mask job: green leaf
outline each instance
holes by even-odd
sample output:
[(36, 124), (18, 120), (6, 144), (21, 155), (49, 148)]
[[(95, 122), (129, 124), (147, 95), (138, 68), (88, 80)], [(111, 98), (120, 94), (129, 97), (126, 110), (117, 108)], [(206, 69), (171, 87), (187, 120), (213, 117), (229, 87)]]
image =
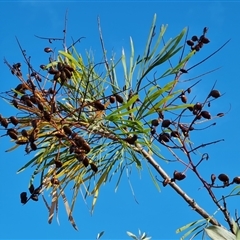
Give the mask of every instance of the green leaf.
[(216, 226), (210, 226), (206, 228), (205, 229), (205, 230), (208, 236), (213, 240), (237, 240), (236, 236), (232, 233), (229, 231), (228, 231), (222, 227)]
[(104, 232), (103, 230), (102, 232), (98, 233), (97, 238), (95, 239), (99, 239), (103, 236)]
[(138, 238), (136, 237), (137, 236), (132, 233), (128, 231), (125, 233), (127, 233), (129, 237), (133, 238), (134, 240), (138, 240)]

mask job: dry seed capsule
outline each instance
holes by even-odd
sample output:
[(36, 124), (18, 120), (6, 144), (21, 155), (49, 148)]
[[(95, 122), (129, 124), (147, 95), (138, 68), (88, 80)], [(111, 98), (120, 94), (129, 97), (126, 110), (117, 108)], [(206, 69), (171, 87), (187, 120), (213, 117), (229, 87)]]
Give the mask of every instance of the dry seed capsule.
[(82, 161), (83, 165), (86, 167), (89, 165), (89, 161), (87, 157), (85, 157)]
[(99, 101), (101, 100), (98, 100), (94, 102), (94, 107), (98, 110), (105, 110), (105, 106)]
[(9, 119), (12, 124), (16, 126), (19, 122), (17, 118), (15, 116), (11, 116)]
[(53, 78), (55, 81), (59, 79), (58, 78), (61, 76), (61, 72), (58, 71), (58, 72), (54, 74), (54, 78)]
[(138, 137), (136, 136), (138, 135), (133, 135), (132, 137), (128, 137), (124, 140), (130, 144), (134, 144)]
[(71, 73), (68, 69), (64, 68), (63, 70), (65, 73), (67, 78), (70, 79), (72, 76), (72, 71)]
[(116, 94), (115, 93), (116, 100), (117, 102), (122, 103), (123, 103), (123, 99), (120, 95)]
[(26, 100), (25, 103), (28, 107), (32, 107), (33, 105), (31, 101), (30, 100)]
[(181, 95), (181, 100), (183, 103), (187, 103), (187, 97), (185, 95)]
[(175, 170), (174, 173), (174, 179), (178, 180), (179, 181), (180, 181), (186, 178), (186, 175), (182, 173)]
[(62, 166), (62, 162), (58, 160), (56, 160), (54, 161), (56, 168), (61, 168)]
[(172, 131), (171, 133), (171, 137), (179, 138), (179, 133), (176, 131)]
[(234, 177), (233, 182), (237, 184), (240, 184), (240, 177)]
[(188, 46), (194, 46), (194, 42), (190, 40), (186, 40), (188, 41), (186, 42)]
[(169, 142), (170, 136), (168, 133), (161, 133), (159, 136), (159, 141), (162, 142), (160, 141)]
[(64, 67), (63, 63), (59, 62), (58, 61), (57, 68), (59, 71), (63, 71)]
[(206, 119), (211, 119), (211, 116), (209, 112), (207, 111), (202, 111), (201, 114), (202, 117)]
[(20, 195), (21, 203), (25, 204), (27, 201), (27, 192), (22, 192)]
[(40, 67), (42, 70), (46, 70), (46, 65), (42, 64), (41, 63)]
[(214, 185), (216, 178), (215, 174), (211, 174), (211, 184)]
[(34, 201), (38, 201), (38, 195), (37, 194), (33, 194), (33, 196), (32, 194), (30, 198)]
[(64, 131), (66, 135), (71, 135), (72, 134), (72, 130), (67, 126), (63, 126), (63, 131)]
[(110, 96), (109, 101), (110, 99), (110, 103), (113, 103), (111, 104), (115, 103), (115, 97), (114, 96)]
[(8, 129), (7, 133), (12, 139), (17, 140), (18, 138), (17, 134), (14, 129)]
[[(60, 73), (58, 70), (51, 67), (48, 71), (49, 74), (54, 75)], [(60, 76), (60, 75), (59, 74), (59, 76)]]
[(225, 174), (220, 174), (218, 177), (218, 179), (224, 183), (224, 185), (228, 185), (229, 183), (229, 177)]
[(15, 108), (18, 108), (18, 102), (14, 99), (13, 98), (12, 103)]
[(30, 146), (33, 151), (36, 151), (37, 150), (37, 146), (33, 141), (32, 143), (31, 141)]
[(8, 127), (8, 122), (6, 118), (2, 118), (1, 121), (1, 125), (6, 128)]
[(156, 128), (159, 124), (159, 120), (157, 119), (153, 119), (151, 123), (153, 127), (154, 125)]
[(47, 121), (51, 121), (51, 116), (47, 111), (43, 111), (44, 119)]
[(91, 149), (88, 143), (86, 142), (85, 141), (82, 145), (82, 149), (83, 149), (87, 152), (85, 153), (89, 153)]
[(70, 71), (71, 72), (75, 71), (74, 70), (74, 68), (69, 65), (65, 64), (64, 67), (66, 69)]
[(98, 170), (97, 166), (92, 162), (90, 164), (91, 169), (96, 173)]
[(194, 41), (198, 41), (198, 37), (194, 35), (195, 36), (192, 36), (191, 40)]
[(167, 119), (165, 120), (163, 120), (162, 123), (162, 127), (165, 128), (169, 127), (169, 126), (171, 123), (171, 121)]
[(212, 90), (209, 95), (210, 96), (214, 98), (217, 98), (221, 96), (220, 92), (217, 90)]
[(201, 42), (205, 44), (208, 44), (210, 41), (208, 38), (204, 37), (202, 39), (201, 37)]
[(28, 134), (26, 130), (24, 129), (23, 128), (21, 132), (22, 136), (27, 137), (28, 137)]
[(32, 194), (33, 194), (35, 189), (33, 184), (31, 184), (29, 188), (29, 192)]
[(43, 49), (45, 50), (44, 51), (47, 53), (53, 52), (53, 50), (51, 48), (47, 47)]

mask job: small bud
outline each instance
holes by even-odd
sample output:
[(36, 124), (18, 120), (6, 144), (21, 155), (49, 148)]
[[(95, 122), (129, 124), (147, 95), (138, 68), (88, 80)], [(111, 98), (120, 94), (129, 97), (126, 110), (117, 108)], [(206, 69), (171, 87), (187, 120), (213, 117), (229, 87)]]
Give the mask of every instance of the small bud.
[(209, 112), (207, 111), (202, 111), (201, 114), (202, 117), (206, 119), (211, 119), (211, 116)]
[(53, 50), (51, 48), (47, 47), (43, 49), (45, 50), (44, 51), (47, 53), (53, 52)]
[(169, 127), (169, 126), (171, 123), (171, 121), (167, 119), (165, 120), (163, 120), (162, 123), (162, 127), (165, 128)]

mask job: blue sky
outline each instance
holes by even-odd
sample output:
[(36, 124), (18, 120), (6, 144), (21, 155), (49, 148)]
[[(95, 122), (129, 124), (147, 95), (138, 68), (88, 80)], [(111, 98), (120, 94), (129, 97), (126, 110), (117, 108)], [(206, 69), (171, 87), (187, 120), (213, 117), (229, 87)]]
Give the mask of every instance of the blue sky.
[[(204, 149), (210, 154), (210, 159), (200, 167), (203, 177), (209, 178), (212, 173), (218, 174), (223, 172), (232, 177), (240, 175), (239, 168), (239, 134), (238, 117), (240, 107), (239, 98), (240, 81), (239, 76), (239, 69), (240, 57), (239, 42), (240, 30), (239, 26), (240, 18), (239, 12), (240, 2), (206, 1), (130, 1), (91, 1), (87, 2), (77, 1), (0, 1), (0, 60), (0, 83), (0, 93), (18, 85), (17, 79), (12, 76), (3, 61), (4, 56), (10, 63), (23, 62), (23, 58), (17, 44), (15, 37), (16, 35), (22, 46), (32, 58), (33, 64), (40, 65), (47, 59), (42, 49), (50, 44), (48, 42), (38, 39), (34, 35), (50, 37), (61, 37), (63, 29), (65, 12), (68, 8), (68, 41), (84, 36), (86, 38), (76, 47), (84, 56), (85, 50), (92, 50), (98, 60), (102, 58), (97, 23), (97, 16), (101, 17), (101, 24), (106, 46), (108, 53), (115, 52), (116, 58), (120, 58), (122, 47), (129, 53), (129, 36), (134, 40), (136, 54), (142, 54), (144, 49), (154, 14), (157, 13), (157, 29), (163, 24), (169, 24), (165, 39), (176, 36), (185, 27), (190, 27), (189, 35), (200, 34), (205, 26), (209, 27), (208, 37), (212, 41), (189, 62), (190, 67), (213, 52), (231, 37), (230, 43), (213, 57), (189, 73), (188, 77), (194, 77), (218, 67), (223, 67), (214, 73), (202, 77), (202, 81), (195, 90), (199, 97), (203, 99), (217, 80), (217, 89), (226, 94), (213, 104), (212, 110), (214, 113), (231, 111), (224, 117), (217, 120), (217, 125), (204, 131), (196, 132), (192, 139), (198, 144), (224, 138), (225, 141)], [(113, 192), (117, 178), (102, 188), (100, 194), (94, 214), (90, 216), (89, 209), (80, 197), (75, 208), (74, 217), (79, 228), (78, 232), (74, 230), (68, 221), (63, 204), (59, 206), (60, 227), (55, 218), (50, 226), (47, 222), (48, 212), (42, 200), (37, 203), (31, 202), (24, 206), (20, 204), (19, 193), (27, 189), (29, 178), (34, 169), (29, 169), (17, 176), (16, 171), (28, 160), (30, 156), (25, 156), (22, 148), (10, 153), (4, 153), (11, 145), (8, 138), (0, 138), (0, 152), (1, 156), (0, 181), (1, 200), (0, 209), (1, 214), (0, 223), (0, 239), (95, 239), (98, 232), (105, 231), (102, 239), (127, 239), (126, 231), (137, 233), (140, 228), (155, 239), (179, 239), (181, 235), (175, 235), (176, 229), (190, 222), (201, 218), (169, 187), (162, 188), (160, 194), (153, 184), (145, 167), (140, 176), (134, 169), (131, 178), (138, 204), (134, 201), (126, 174), (123, 179), (117, 192)], [(212, 215), (216, 209), (203, 189), (199, 190), (202, 186), (189, 171), (187, 176), (192, 181), (184, 181), (178, 184)], [(15, 111), (8, 109), (6, 102), (0, 101), (0, 114), (10, 117)], [(236, 198), (229, 201), (229, 208), (234, 211), (239, 205)], [(170, 174), (176, 167), (175, 165), (160, 163)], [(217, 196), (230, 191), (220, 189)], [(218, 214), (220, 221), (222, 216)]]

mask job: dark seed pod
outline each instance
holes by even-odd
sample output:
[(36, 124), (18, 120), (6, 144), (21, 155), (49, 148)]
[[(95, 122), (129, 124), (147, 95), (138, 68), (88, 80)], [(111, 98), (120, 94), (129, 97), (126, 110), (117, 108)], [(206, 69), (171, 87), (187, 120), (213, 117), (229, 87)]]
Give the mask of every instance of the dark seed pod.
[(198, 43), (199, 48), (202, 48), (204, 44), (201, 42)]
[(74, 70), (74, 68), (69, 65), (65, 64), (64, 67), (66, 69), (70, 71), (71, 72), (75, 71)]
[(208, 44), (210, 41), (208, 38), (204, 37), (202, 39), (201, 37), (201, 42), (205, 44)]
[(24, 129), (22, 129), (21, 133), (23, 137), (26, 137), (27, 139), (28, 135), (28, 134), (26, 130)]
[(54, 134), (57, 138), (61, 138), (65, 137), (65, 134), (61, 132), (57, 132)]
[(22, 95), (20, 99), (20, 101), (26, 103), (27, 100), (30, 100), (30, 97), (27, 95)]
[(204, 27), (203, 32), (204, 35), (207, 33), (208, 29), (207, 27)]
[(85, 153), (80, 153), (82, 154), (78, 154), (77, 157), (78, 161), (81, 162), (86, 158), (86, 157)]
[(218, 177), (219, 180), (225, 183), (224, 184), (224, 185), (228, 185), (229, 181), (229, 177), (225, 174), (220, 174)]
[(196, 41), (198, 41), (198, 37), (194, 35), (195, 36), (192, 36), (191, 40), (195, 42)]
[[(60, 72), (58, 70), (51, 67), (48, 71), (48, 73), (52, 75), (59, 74), (60, 77)], [(55, 78), (55, 80), (56, 80), (56, 79)]]
[(61, 84), (65, 84), (63, 83), (67, 82), (67, 77), (65, 72), (63, 70), (60, 74)]
[(181, 95), (181, 100), (183, 103), (187, 103), (187, 97), (185, 95)]
[(211, 119), (211, 116), (209, 112), (207, 111), (202, 111), (201, 114), (202, 117), (206, 119)]
[(159, 141), (162, 142), (162, 141), (165, 142), (169, 142), (170, 136), (168, 133), (161, 133), (159, 136)]
[(51, 183), (54, 185), (59, 185), (59, 180), (58, 179), (53, 177), (51, 180)]
[(159, 124), (159, 120), (157, 119), (153, 119), (151, 122), (152, 126), (153, 126), (157, 127)]
[(211, 185), (214, 185), (216, 178), (215, 174), (211, 174)]
[(57, 92), (51, 88), (49, 88), (48, 93), (51, 94), (55, 94)]
[(8, 127), (8, 122), (6, 118), (2, 118), (1, 121), (1, 125), (6, 128)]
[(37, 146), (33, 141), (32, 143), (31, 141), (30, 146), (33, 151), (36, 151), (37, 150)]
[(209, 95), (210, 96), (214, 98), (217, 98), (221, 96), (220, 92), (217, 90), (212, 90)]
[(31, 101), (30, 100), (26, 100), (25, 103), (28, 107), (32, 107), (33, 105)]
[(138, 136), (134, 134), (132, 137), (128, 137), (125, 139), (124, 140), (130, 144), (134, 144), (138, 137), (136, 137)]
[(18, 108), (18, 102), (14, 99), (13, 98), (12, 103), (15, 108)]
[(224, 113), (218, 113), (217, 116), (219, 117), (223, 117), (224, 115)]
[(191, 111), (191, 112), (195, 109), (191, 106), (188, 107), (189, 111)]
[(7, 133), (12, 139), (17, 140), (18, 138), (17, 134), (13, 129), (9, 129), (7, 132)]
[(87, 152), (85, 153), (89, 153), (91, 149), (88, 143), (86, 142), (85, 141), (82, 145), (82, 149), (83, 149)]
[(165, 180), (161, 183), (163, 183), (163, 187), (164, 187), (172, 181), (170, 180), (166, 178), (167, 179), (163, 179)]
[(35, 74), (35, 79), (39, 81), (40, 83), (42, 81), (41, 77), (37, 74), (36, 76)]
[(26, 204), (27, 200), (27, 192), (22, 192), (20, 195), (21, 202), (22, 204)]
[(21, 64), (22, 63), (16, 63), (15, 65), (14, 63), (12, 67), (15, 69), (20, 70)]
[(60, 62), (57, 63), (57, 68), (60, 72), (64, 70), (64, 64)]
[(198, 102), (194, 105), (194, 109), (198, 111), (201, 111), (202, 109), (202, 104)]
[(88, 167), (89, 163), (89, 161), (87, 157), (85, 157), (82, 162), (85, 167)]
[(165, 120), (163, 120), (162, 123), (162, 127), (165, 128), (169, 127), (169, 126), (171, 123), (171, 121), (167, 119)]
[(191, 88), (188, 88), (187, 91), (190, 95), (191, 92)]
[(28, 140), (22, 139), (20, 139), (15, 142), (15, 143), (19, 145), (24, 145), (28, 143)]
[(66, 135), (71, 135), (72, 134), (72, 130), (67, 126), (63, 126), (63, 131), (64, 131)]
[(198, 45), (197, 45), (193, 48), (197, 51), (199, 51), (200, 50), (200, 46)]
[(38, 201), (38, 195), (36, 194), (32, 194), (30, 198), (34, 201)]
[(153, 136), (156, 132), (156, 129), (155, 128), (151, 128), (151, 133)]
[(58, 71), (55, 75), (54, 73), (54, 78), (53, 78), (55, 81), (59, 79), (58, 78), (61, 76), (61, 72)]
[(41, 66), (40, 64), (40, 68), (43, 70), (46, 70), (46, 65), (42, 64)]
[(91, 161), (90, 166), (93, 172), (94, 170), (95, 174), (98, 170), (97, 166), (92, 162)]
[(67, 69), (65, 67), (63, 71), (65, 72), (67, 78), (70, 79), (72, 76), (72, 72), (71, 72)]
[(233, 182), (237, 184), (240, 184), (240, 177), (234, 177)]
[(58, 160), (56, 160), (54, 161), (56, 168), (61, 168), (62, 166), (62, 162)]
[(123, 99), (120, 95), (116, 94), (115, 95), (116, 101), (120, 103), (123, 103)]
[(77, 148), (74, 148), (74, 153), (77, 154), (84, 154), (87, 152), (83, 149)]
[(182, 124), (178, 124), (179, 128), (183, 131), (181, 132), (187, 132), (189, 130), (188, 127)]
[(72, 154), (74, 152), (75, 148), (74, 144), (73, 146), (72, 144), (69, 148), (69, 153)]
[(182, 173), (175, 170), (174, 173), (174, 177), (172, 177), (176, 180), (180, 181), (186, 178), (186, 175)]
[(12, 124), (16, 126), (19, 122), (17, 118), (15, 116), (11, 116), (9, 119)]
[(43, 49), (45, 50), (44, 51), (47, 53), (53, 52), (53, 50), (51, 48), (47, 47)]
[(34, 104), (36, 104), (40, 101), (39, 100), (38, 98), (34, 96), (30, 96), (30, 101)]
[(186, 42), (188, 46), (194, 46), (194, 42), (191, 40), (187, 40), (187, 42)]
[(29, 188), (29, 192), (32, 194), (33, 194), (35, 189), (33, 184), (31, 184)]
[(44, 119), (47, 121), (51, 121), (51, 116), (47, 111), (43, 111)]
[(37, 126), (39, 122), (39, 120), (35, 119), (34, 118), (31, 122), (31, 124), (33, 128), (37, 128)]
[(185, 69), (181, 69), (179, 70), (183, 73), (187, 73), (189, 72)]
[(179, 133), (176, 131), (172, 131), (171, 133), (171, 137), (179, 138)]
[(115, 99), (116, 100), (114, 96), (110, 96), (109, 101), (110, 99), (110, 103), (113, 103), (111, 104), (115, 103)]
[(105, 110), (105, 106), (99, 101), (101, 100), (98, 100), (94, 102), (94, 107), (98, 110)]

